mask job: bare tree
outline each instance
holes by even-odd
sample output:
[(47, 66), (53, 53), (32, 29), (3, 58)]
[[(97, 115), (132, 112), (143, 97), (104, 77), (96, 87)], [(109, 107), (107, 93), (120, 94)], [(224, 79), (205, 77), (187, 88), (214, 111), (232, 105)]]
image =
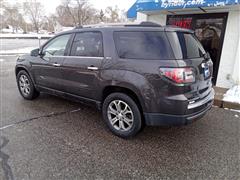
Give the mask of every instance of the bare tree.
[(1, 18), (1, 27), (2, 29), (4, 25), (5, 27), (9, 25), (12, 26), (13, 30), (12, 28), (13, 33), (16, 32), (18, 32), (19, 28), (25, 29), (24, 28), (25, 22), (23, 17), (19, 10), (21, 8), (21, 4), (10, 5), (6, 3), (4, 3), (2, 7), (3, 14)]
[(71, 17), (75, 26), (77, 25), (77, 22), (76, 17), (74, 12), (74, 8), (69, 6), (73, 5), (72, 4), (72, 0), (63, 0), (63, 6), (65, 9), (65, 11), (68, 15), (69, 16)]
[(74, 20), (71, 15), (69, 15), (68, 11), (64, 5), (59, 5), (56, 9), (56, 19), (61, 25), (66, 26), (74, 26), (75, 24)]
[(105, 12), (108, 18), (107, 17), (107, 21), (112, 23), (116, 22), (120, 22), (120, 18), (119, 17), (120, 11), (118, 7), (116, 5), (113, 9), (113, 7), (107, 7), (105, 10)]
[[(63, 0), (61, 5), (57, 7), (57, 13), (59, 17), (61, 17), (66, 20), (67, 19), (69, 19), (72, 23), (72, 25), (76, 26), (80, 26), (85, 24), (89, 24), (90, 23), (95, 22), (95, 18), (97, 13), (97, 10), (91, 6), (88, 2), (88, 0)], [(66, 23), (62, 23), (60, 24), (64, 24)]]
[(55, 26), (57, 21), (57, 17), (55, 15), (51, 15), (45, 18), (47, 18), (47, 28), (46, 29), (50, 32), (54, 32), (54, 26)]
[(87, 20), (88, 22), (91, 18), (91, 16), (93, 16), (95, 12), (95, 9), (91, 8), (91, 7), (88, 3), (87, 1), (83, 0), (75, 0), (77, 4), (77, 8), (76, 9), (77, 13), (78, 25), (82, 25), (87, 23)]
[(102, 9), (101, 9), (99, 13), (99, 16), (100, 22), (104, 22), (105, 18), (105, 15)]
[(104, 10), (102, 10), (98, 11), (98, 10), (92, 7), (88, 0), (62, 0), (62, 3), (56, 8), (57, 20), (61, 25), (66, 26), (79, 26), (89, 24), (95, 24), (101, 22), (118, 22), (123, 21), (123, 17), (121, 13), (122, 13), (117, 6), (113, 7), (108, 7)]
[(28, 16), (31, 21), (33, 25), (35, 30), (38, 32), (39, 32), (41, 24), (41, 21), (44, 16), (44, 9), (43, 5), (39, 2), (38, 2), (35, 0), (28, 0), (28, 1), (24, 3), (24, 10), (27, 16)]

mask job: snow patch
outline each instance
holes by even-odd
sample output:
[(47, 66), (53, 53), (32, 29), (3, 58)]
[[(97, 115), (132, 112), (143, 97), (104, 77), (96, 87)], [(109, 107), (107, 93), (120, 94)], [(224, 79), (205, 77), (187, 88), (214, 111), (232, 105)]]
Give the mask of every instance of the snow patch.
[(0, 50), (0, 55), (9, 54), (24, 54), (29, 53), (34, 49), (37, 47), (27, 47), (25, 48), (16, 49), (10, 50)]
[(240, 113), (240, 110), (234, 109), (224, 108), (225, 110), (229, 110), (235, 112)]
[(50, 38), (54, 36), (55, 35), (49, 34), (4, 34), (0, 33), (0, 38), (39, 38), (37, 39), (42, 38)]
[(0, 53), (1, 58), (2, 57), (6, 56), (7, 57), (12, 57), (13, 56), (14, 57), (18, 55), (16, 54), (2, 54)]
[(224, 95), (223, 101), (226, 101), (240, 104), (240, 85), (236, 85), (234, 86), (227, 91)]

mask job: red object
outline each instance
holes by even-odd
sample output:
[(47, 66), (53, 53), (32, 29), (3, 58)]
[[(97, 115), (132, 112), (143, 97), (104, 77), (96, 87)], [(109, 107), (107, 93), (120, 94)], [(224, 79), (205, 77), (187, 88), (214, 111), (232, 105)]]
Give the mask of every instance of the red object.
[(160, 71), (161, 75), (162, 75), (171, 80), (175, 82), (176, 83), (180, 84), (191, 83), (195, 82), (195, 76), (194, 72), (192, 68), (160, 68)]
[(191, 29), (192, 27), (191, 28), (192, 18), (170, 18), (169, 20), (169, 24), (172, 25), (173, 25), (183, 28)]

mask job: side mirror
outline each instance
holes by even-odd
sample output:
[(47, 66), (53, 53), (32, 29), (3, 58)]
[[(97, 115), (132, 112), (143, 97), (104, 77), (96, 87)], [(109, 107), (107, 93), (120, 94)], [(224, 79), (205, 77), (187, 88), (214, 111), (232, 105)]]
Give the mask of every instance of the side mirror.
[(39, 48), (32, 50), (30, 54), (32, 56), (33, 56), (37, 57), (39, 54)]
[(42, 57), (45, 56), (46, 52), (45, 52), (40, 49), (39, 51), (39, 55)]

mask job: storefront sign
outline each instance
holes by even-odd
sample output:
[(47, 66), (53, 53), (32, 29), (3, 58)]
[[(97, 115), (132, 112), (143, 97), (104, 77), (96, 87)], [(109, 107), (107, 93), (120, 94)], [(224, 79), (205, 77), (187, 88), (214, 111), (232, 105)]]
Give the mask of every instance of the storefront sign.
[(240, 0), (137, 0), (133, 6), (128, 10), (127, 15), (128, 18), (135, 18), (137, 14), (137, 12), (158, 11), (161, 10), (172, 10), (177, 9), (192, 8), (196, 8), (203, 7), (201, 8), (207, 7), (233, 5), (240, 4)]
[(165, 8), (176, 7), (180, 7), (185, 8), (187, 6), (193, 6), (198, 5), (200, 6), (204, 4), (205, 2), (205, 0), (187, 0), (189, 1), (181, 0), (164, 0), (159, 3), (161, 3), (161, 7), (167, 9)]

